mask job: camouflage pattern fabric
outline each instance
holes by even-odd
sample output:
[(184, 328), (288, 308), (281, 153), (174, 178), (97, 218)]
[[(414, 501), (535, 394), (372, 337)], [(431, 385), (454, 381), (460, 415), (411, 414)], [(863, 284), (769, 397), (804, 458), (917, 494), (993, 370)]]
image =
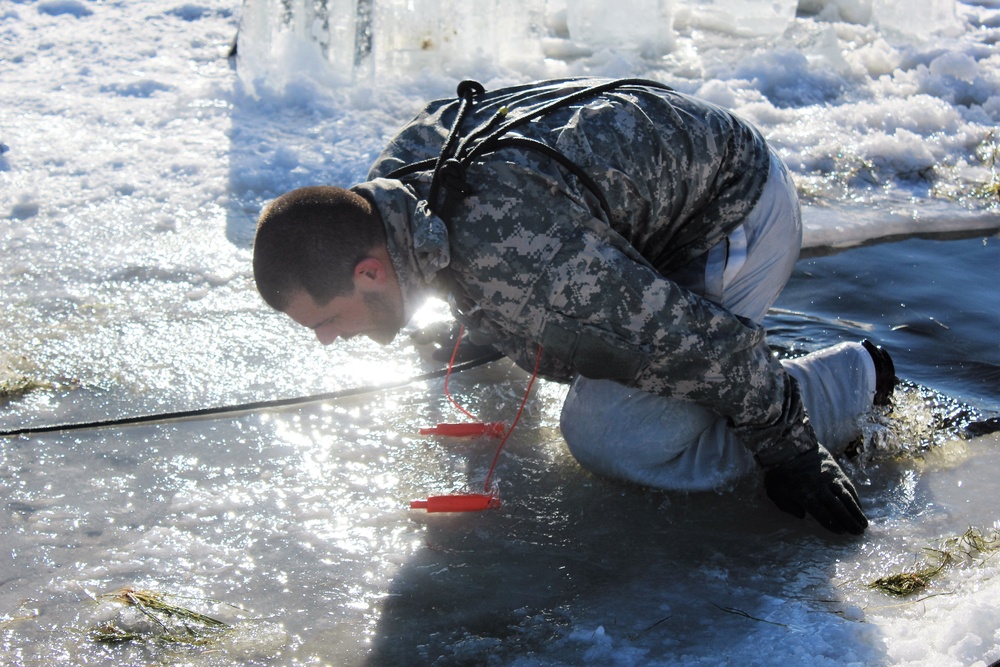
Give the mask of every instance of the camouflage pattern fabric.
[[(790, 429), (807, 430), (798, 393), (764, 341), (764, 329), (673, 283), (667, 276), (699, 258), (741, 222), (757, 201), (768, 174), (769, 150), (757, 130), (722, 109), (672, 91), (629, 86), (556, 111), (517, 128), (516, 133), (556, 148), (590, 175), (603, 192), (612, 212), (609, 220), (592, 192), (556, 161), (536, 152), (505, 148), (475, 157), (464, 178), (471, 192), (432, 207), (426, 200), (432, 179), (429, 169), (396, 180), (384, 177), (409, 163), (436, 158), (453, 124), (459, 101), (435, 101), (399, 132), (373, 166), (367, 182), (353, 188), (374, 202), (386, 225), (390, 253), (402, 287), (407, 318), (426, 294), (449, 295), (455, 314), (480, 343), (491, 343), (530, 371), (539, 343), (544, 349), (543, 375), (567, 381), (576, 374), (611, 379), (650, 392), (696, 402), (730, 419), (752, 451), (761, 452)], [(478, 97), (462, 130), (462, 137), (499, 116), (522, 114), (568, 90), (591, 84), (593, 80), (572, 80), (496, 91)], [(800, 440), (795, 449), (807, 448), (808, 432)]]

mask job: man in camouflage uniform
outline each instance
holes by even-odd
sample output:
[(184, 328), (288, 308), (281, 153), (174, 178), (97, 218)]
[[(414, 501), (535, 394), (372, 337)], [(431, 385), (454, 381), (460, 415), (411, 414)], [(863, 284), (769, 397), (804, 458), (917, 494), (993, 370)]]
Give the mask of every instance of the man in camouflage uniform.
[[(850, 401), (809, 407), (830, 417), (828, 432), (842, 439), (844, 427), (870, 405), (875, 387), (875, 363), (859, 344), (826, 353), (790, 372), (771, 353), (759, 322), (789, 276), (802, 238), (795, 192), (783, 166), (756, 129), (724, 110), (649, 82), (580, 79), (527, 85), (487, 93), (475, 84), (464, 83), (458, 98), (433, 102), (394, 137), (372, 168), (367, 181), (346, 192), (333, 188), (308, 188), (279, 197), (262, 215), (255, 244), (255, 278), (267, 302), (315, 331), (322, 342), (362, 333), (385, 343), (409, 319), (427, 294), (446, 295), (474, 342), (493, 346), (530, 371), (542, 346), (541, 375), (574, 383), (563, 416), (563, 431), (576, 458), (595, 471), (667, 488), (706, 488), (745, 473), (750, 461), (764, 469), (767, 494), (783, 509), (802, 517), (807, 511), (832, 531), (860, 534), (867, 525), (855, 489), (818, 438), (807, 416), (799, 381), (819, 376), (808, 396), (830, 395), (823, 378)], [(384, 233), (370, 250), (326, 249), (319, 259), (304, 256), (315, 249), (273, 251), (304, 218), (346, 220), (348, 209), (361, 212), (339, 234), (370, 221)], [(342, 288), (323, 291), (300, 272), (336, 254), (352, 272)]]

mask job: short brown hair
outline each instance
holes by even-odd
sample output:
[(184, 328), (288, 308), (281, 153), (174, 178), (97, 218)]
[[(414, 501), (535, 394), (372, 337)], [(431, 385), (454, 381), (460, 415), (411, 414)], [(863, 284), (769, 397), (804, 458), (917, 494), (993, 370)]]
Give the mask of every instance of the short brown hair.
[(353, 291), (353, 274), (355, 266), (368, 255), (373, 248), (386, 242), (386, 236), (379, 214), (369, 201), (355, 192), (332, 186), (310, 186), (290, 191), (271, 202), (262, 212), (257, 225), (253, 251), (253, 271), (258, 290), (265, 301), (276, 310), (284, 311), (295, 292), (303, 289), (320, 305), (328, 303), (332, 298), (349, 294)]

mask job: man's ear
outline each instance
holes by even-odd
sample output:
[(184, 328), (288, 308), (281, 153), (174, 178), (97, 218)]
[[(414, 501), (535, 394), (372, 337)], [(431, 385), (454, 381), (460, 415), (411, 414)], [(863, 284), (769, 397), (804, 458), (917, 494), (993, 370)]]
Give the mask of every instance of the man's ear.
[(388, 275), (385, 266), (382, 261), (374, 257), (367, 257), (358, 262), (354, 270), (354, 277), (356, 285), (360, 281), (364, 282), (368, 281), (377, 284), (384, 283)]

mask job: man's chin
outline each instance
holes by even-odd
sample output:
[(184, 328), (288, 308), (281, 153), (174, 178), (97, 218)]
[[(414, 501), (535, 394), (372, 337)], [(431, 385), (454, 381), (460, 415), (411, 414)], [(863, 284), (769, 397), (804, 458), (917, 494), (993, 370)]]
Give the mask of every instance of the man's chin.
[(365, 334), (369, 339), (380, 345), (385, 346), (390, 344), (395, 338), (399, 330), (392, 329), (394, 330), (380, 330), (369, 332)]

